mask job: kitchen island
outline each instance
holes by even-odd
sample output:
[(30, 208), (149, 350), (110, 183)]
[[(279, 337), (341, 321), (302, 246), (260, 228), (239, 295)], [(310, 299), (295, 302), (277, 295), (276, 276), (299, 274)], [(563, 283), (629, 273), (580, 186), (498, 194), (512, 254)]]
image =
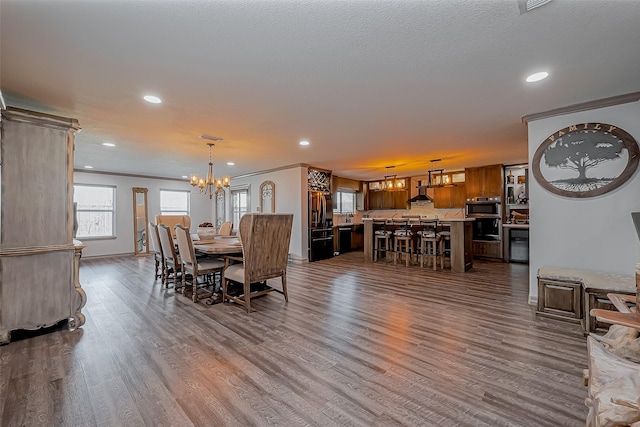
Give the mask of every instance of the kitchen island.
[[(465, 272), (473, 267), (472, 248), (472, 222), (476, 219), (472, 218), (451, 218), (449, 219), (439, 219), (439, 223), (450, 225), (451, 231), (450, 239), (451, 263), (451, 268), (452, 272)], [(374, 247), (373, 228), (373, 218), (363, 218), (364, 228), (364, 256), (366, 261), (373, 262), (373, 251)], [(419, 222), (415, 220), (417, 226)]]

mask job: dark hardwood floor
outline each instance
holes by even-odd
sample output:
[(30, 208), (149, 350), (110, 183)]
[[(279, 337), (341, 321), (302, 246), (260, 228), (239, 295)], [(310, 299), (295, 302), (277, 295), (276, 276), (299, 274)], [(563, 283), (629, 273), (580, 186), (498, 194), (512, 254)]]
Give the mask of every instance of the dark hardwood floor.
[(333, 259), (288, 267), (289, 304), (276, 292), (251, 301), (257, 311), (249, 315), (240, 306), (229, 304), (205, 305), (203, 299), (198, 304), (153, 280), (153, 258), (122, 257), (81, 261), (81, 281), (88, 297), (85, 326), (76, 332), (61, 330), (13, 342), (0, 348), (0, 426), (189, 426), (305, 425), (332, 426), (583, 426), (586, 414), (582, 369), (586, 368), (586, 344), (579, 325), (537, 317), (528, 303), (528, 266), (476, 261), (471, 272), (462, 274), (363, 261), (362, 253), (349, 253)]

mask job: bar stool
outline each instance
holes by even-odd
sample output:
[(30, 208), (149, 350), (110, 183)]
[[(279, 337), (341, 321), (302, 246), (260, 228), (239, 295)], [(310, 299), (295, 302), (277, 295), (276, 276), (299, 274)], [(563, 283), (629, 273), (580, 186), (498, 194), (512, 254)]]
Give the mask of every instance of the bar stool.
[(372, 221), (374, 233), (374, 262), (377, 262), (379, 254), (384, 254), (385, 259), (387, 256), (387, 252), (392, 252), (392, 232), (389, 228), (385, 219), (375, 219)]
[(424, 259), (427, 258), (427, 266), (429, 262), (430, 257), (433, 264), (433, 269), (437, 270), (437, 264), (438, 254), (441, 253), (441, 268), (443, 268), (442, 243), (441, 237), (438, 233), (438, 219), (432, 220), (421, 220), (420, 223), (421, 228), (420, 233), (420, 267), (424, 268)]
[(413, 235), (408, 220), (405, 219), (393, 220), (394, 230), (393, 234), (394, 242), (394, 266), (397, 262), (397, 255), (400, 254), (400, 256), (405, 255), (406, 265), (408, 268), (414, 250), (413, 247)]
[[(451, 258), (450, 241), (451, 243), (451, 223), (444, 224), (440, 223), (440, 229), (438, 232), (441, 238), (440, 246), (441, 246), (440, 252), (441, 256), (441, 268), (444, 269), (445, 261), (445, 257)], [(449, 242), (449, 248), (448, 250), (446, 242)]]

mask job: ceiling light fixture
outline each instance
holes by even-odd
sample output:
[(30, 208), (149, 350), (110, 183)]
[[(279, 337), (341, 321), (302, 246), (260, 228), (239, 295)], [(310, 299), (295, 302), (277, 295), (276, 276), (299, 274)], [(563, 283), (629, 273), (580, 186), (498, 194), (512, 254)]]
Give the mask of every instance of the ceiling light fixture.
[(427, 171), (428, 173), (427, 183), (426, 188), (432, 188), (448, 186), (455, 186), (455, 184), (451, 183), (449, 179), (449, 175), (444, 173), (444, 168), (440, 167), (440, 163), (443, 159), (434, 159), (430, 160), (432, 167)]
[(526, 82), (530, 83), (539, 81), (545, 79), (549, 74), (550, 73), (544, 71), (542, 72), (538, 72), (530, 75), (526, 78)]
[(230, 162), (225, 163), (229, 166), (234, 166), (235, 164), (235, 163), (230, 161)]
[(386, 166), (386, 173), (382, 182), (379, 188), (380, 191), (394, 191), (403, 190), (405, 187), (405, 179), (397, 179), (397, 174), (393, 173), (395, 166)]
[(311, 144), (310, 143), (308, 140), (301, 140), (299, 143), (299, 145), (303, 146), (307, 146)]
[(113, 143), (105, 142), (101, 144), (104, 146), (111, 147), (115, 147), (115, 144)]
[[(200, 177), (195, 174), (191, 174), (190, 183), (193, 187), (198, 186), (200, 189), (200, 193), (204, 195), (208, 195), (211, 200), (216, 191), (230, 186), (230, 176), (215, 179), (213, 171), (212, 152), (212, 148), (216, 144), (213, 142), (208, 142), (207, 145), (209, 148), (209, 155), (208, 172), (206, 177)], [(199, 137), (202, 139), (208, 139), (214, 141), (222, 141), (223, 138), (204, 134)]]
[(162, 101), (160, 98), (152, 95), (147, 95), (143, 97), (144, 100), (150, 103), (156, 104), (160, 104)]
[(87, 165), (83, 167), (86, 169), (93, 169), (93, 166)]

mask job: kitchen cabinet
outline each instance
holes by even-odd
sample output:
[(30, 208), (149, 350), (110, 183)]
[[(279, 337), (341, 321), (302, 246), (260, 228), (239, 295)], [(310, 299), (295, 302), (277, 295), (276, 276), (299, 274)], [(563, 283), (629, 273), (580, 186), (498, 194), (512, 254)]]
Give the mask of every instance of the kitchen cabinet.
[(502, 196), (503, 192), (503, 164), (497, 164), (483, 167), (465, 168), (465, 175), (466, 198), (479, 197), (491, 197)]
[(363, 249), (364, 245), (364, 228), (363, 224), (355, 224), (352, 226), (351, 243), (351, 250), (359, 250)]
[(406, 190), (402, 190), (400, 191), (369, 191), (368, 195), (369, 209), (379, 209), (377, 210), (386, 209), (407, 209), (408, 191)]
[(466, 201), (466, 186), (464, 182), (462, 183), (458, 183), (452, 186), (438, 187), (434, 188), (434, 208), (440, 209), (457, 208), (464, 208)]
[(489, 258), (501, 259), (503, 255), (502, 241), (491, 242), (487, 241), (473, 241), (472, 250), (474, 256)]

